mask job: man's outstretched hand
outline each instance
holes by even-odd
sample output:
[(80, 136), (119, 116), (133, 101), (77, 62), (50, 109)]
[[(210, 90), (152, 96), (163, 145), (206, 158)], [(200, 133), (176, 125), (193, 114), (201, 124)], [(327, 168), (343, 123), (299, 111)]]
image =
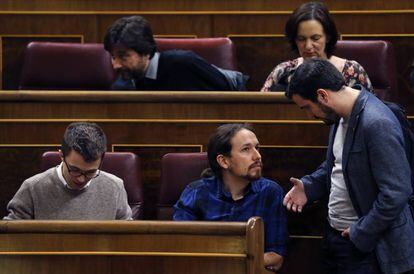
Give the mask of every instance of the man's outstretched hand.
[(302, 181), (296, 178), (292, 177), (291, 176), (290, 181), (293, 185), (292, 189), (288, 192), (284, 198), (283, 203), (289, 211), (298, 212), (302, 212), (302, 210), (304, 206), (307, 202), (307, 198), (304, 190), (304, 186)]

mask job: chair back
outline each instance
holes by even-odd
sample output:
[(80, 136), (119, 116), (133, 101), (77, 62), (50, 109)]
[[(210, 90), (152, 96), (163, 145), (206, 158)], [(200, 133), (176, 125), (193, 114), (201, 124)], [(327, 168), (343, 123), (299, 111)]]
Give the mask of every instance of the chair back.
[(224, 69), (237, 70), (237, 64), (234, 44), (232, 42), (229, 38), (217, 37), (219, 38), (156, 38), (155, 40), (159, 51), (163, 51), (175, 49), (190, 50), (202, 57), (210, 63)]
[[(128, 197), (128, 203), (131, 207), (133, 219), (142, 219), (143, 215), (143, 204), (144, 200), (143, 193), (143, 186), (141, 178), (140, 160), (137, 155), (129, 152), (106, 152), (104, 158), (102, 165), (101, 170), (115, 175), (123, 180), (125, 189)], [(48, 151), (43, 154), (41, 160), (41, 170), (44, 171), (61, 163), (60, 157), (58, 151)]]
[[(70, 43), (48, 42), (30, 42), (26, 48), (19, 88), (26, 90), (109, 90), (116, 77), (116, 73), (112, 66), (110, 54), (104, 49), (103, 44), (97, 43)], [(229, 38), (187, 38), (183, 39), (161, 38), (155, 38), (159, 51), (163, 51), (175, 49), (191, 50), (205, 59), (212, 64), (224, 69), (237, 70), (237, 64), (234, 45)]]
[(334, 53), (336, 56), (350, 60), (355, 60), (363, 66), (369, 76), (375, 92), (379, 98), (386, 100), (397, 101), (399, 100), (397, 81), (397, 73), (395, 56), (393, 47), (390, 42), (379, 40), (363, 40), (359, 41), (355, 40), (342, 40), (337, 42), (336, 49)]
[(171, 220), (173, 215), (173, 206), (178, 200), (185, 187), (191, 182), (200, 179), (201, 172), (208, 167), (207, 153), (170, 153), (163, 156), (161, 163), (161, 175), (160, 192), (157, 207), (157, 219), (162, 220)]
[(32, 90), (109, 90), (115, 78), (115, 72), (112, 67), (110, 54), (104, 50), (103, 44), (93, 43), (70, 43), (48, 42), (32, 42), (27, 45), (23, 65), (19, 89)]

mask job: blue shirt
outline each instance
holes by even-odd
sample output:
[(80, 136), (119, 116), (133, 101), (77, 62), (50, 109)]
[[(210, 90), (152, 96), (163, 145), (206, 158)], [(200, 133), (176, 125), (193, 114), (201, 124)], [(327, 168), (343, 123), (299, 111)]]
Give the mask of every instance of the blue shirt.
[(231, 193), (224, 188), (222, 183), (217, 177), (211, 177), (198, 180), (188, 185), (182, 193), (180, 198), (174, 207), (175, 211), (173, 219), (182, 221), (195, 220), (226, 221), (234, 221), (245, 222), (251, 217), (258, 216), (263, 219), (265, 227), (265, 252), (274, 252), (282, 256), (286, 256), (287, 224), (285, 208), (282, 203), (283, 199), (283, 191), (281, 187), (273, 181), (263, 178), (254, 181), (249, 184), (242, 199), (235, 201), (231, 198)]

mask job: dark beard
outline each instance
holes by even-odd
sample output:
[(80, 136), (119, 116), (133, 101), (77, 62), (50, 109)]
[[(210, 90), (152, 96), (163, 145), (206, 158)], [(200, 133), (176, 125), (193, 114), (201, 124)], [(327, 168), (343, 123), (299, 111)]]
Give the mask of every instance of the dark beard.
[(338, 122), (340, 122), (339, 121), (341, 117), (335, 112), (332, 109), (322, 105), (319, 103), (318, 103), (322, 111), (324, 112), (325, 116), (326, 117), (320, 118), (326, 125), (330, 126)]
[(261, 172), (253, 176), (248, 174), (242, 177), (245, 179), (250, 182), (254, 181), (262, 177), (262, 176)]
[[(244, 176), (242, 177), (245, 179), (251, 182), (252, 181), (254, 181), (260, 178), (261, 176), (262, 178), (262, 173), (263, 167), (262, 165), (260, 171), (255, 174), (256, 175), (251, 175), (248, 173)], [(251, 168), (250, 166), (249, 171)]]
[(145, 74), (144, 72), (136, 70), (132, 70), (126, 69), (124, 70), (120, 70), (119, 73), (121, 75), (122, 79), (127, 80), (133, 79), (138, 80), (144, 78)]

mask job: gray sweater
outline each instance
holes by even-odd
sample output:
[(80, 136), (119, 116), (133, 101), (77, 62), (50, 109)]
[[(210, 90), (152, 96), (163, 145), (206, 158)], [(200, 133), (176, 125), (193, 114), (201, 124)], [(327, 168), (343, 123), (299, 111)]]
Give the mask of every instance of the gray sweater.
[(44, 172), (36, 175), (24, 181), (20, 188), (7, 206), (8, 216), (4, 217), (5, 220), (28, 219), (49, 219), (72, 220), (102, 220), (131, 219), (131, 210), (127, 202), (127, 197), (122, 180), (114, 175), (101, 171), (99, 176), (95, 178), (87, 188), (80, 190), (75, 190), (69, 189), (63, 185), (57, 174), (56, 166)]

